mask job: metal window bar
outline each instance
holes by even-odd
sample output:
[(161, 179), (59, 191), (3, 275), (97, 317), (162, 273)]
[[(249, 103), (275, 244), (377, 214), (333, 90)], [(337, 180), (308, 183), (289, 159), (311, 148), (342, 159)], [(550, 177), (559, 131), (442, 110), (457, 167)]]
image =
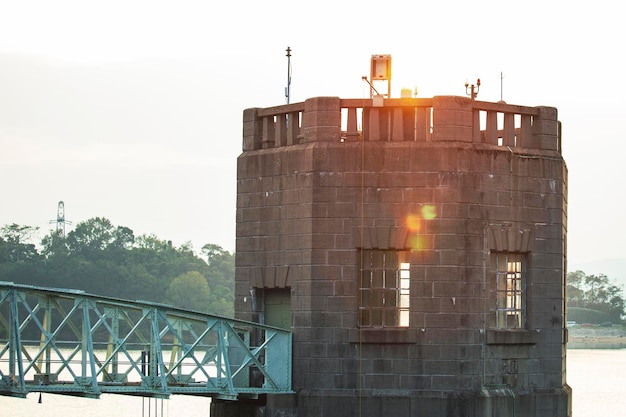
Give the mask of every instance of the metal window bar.
[(362, 250), (362, 257), (360, 275), (360, 303), (359, 310), (360, 326), (365, 327), (408, 327), (409, 321), (410, 264), (405, 261), (406, 253), (392, 250)]
[(500, 328), (511, 329), (525, 328), (525, 291), (524, 268), (522, 256), (517, 254), (498, 254), (496, 262), (497, 267), (496, 274), (496, 291), (497, 295), (496, 304), (496, 326)]

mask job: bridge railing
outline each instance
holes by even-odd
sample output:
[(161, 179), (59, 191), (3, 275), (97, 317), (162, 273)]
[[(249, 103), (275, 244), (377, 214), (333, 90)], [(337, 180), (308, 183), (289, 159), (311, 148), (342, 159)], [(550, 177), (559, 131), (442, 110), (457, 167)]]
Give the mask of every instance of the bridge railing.
[(552, 107), (533, 107), (478, 101), (463, 97), (449, 96), (437, 96), (432, 98), (364, 99), (342, 99), (335, 97), (320, 97), (308, 99), (304, 102), (266, 108), (252, 108), (244, 110), (243, 121), (243, 150), (248, 151), (324, 141), (346, 142), (355, 141), (411, 141), (415, 142), (454, 141), (485, 144), (508, 148), (522, 148), (561, 151), (561, 133), (556, 109)]
[(0, 395), (24, 397), (30, 392), (44, 392), (91, 397), (98, 397), (102, 392), (167, 398), (171, 394), (203, 395), (229, 399), (266, 393), (291, 393), (291, 334), (286, 330), (174, 308), (170, 306), (138, 301), (134, 302), (96, 296), (75, 291), (26, 286), (0, 282)]

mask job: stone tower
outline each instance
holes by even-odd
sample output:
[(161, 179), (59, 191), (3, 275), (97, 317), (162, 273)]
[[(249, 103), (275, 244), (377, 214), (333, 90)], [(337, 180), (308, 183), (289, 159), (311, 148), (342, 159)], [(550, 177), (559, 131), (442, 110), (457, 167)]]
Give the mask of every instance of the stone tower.
[(561, 154), (561, 132), (556, 108), (519, 106), (446, 96), (429, 99), (345, 99), (319, 96), (297, 104), (244, 110), (243, 152), (238, 159), (237, 194), (236, 317), (292, 329), (293, 335), (293, 395), (269, 395), (251, 404), (214, 402), (215, 413), (238, 407), (240, 415), (291, 416), (510, 416), (565, 417), (571, 415), (570, 390), (566, 383), (565, 273), (566, 269), (567, 169)]

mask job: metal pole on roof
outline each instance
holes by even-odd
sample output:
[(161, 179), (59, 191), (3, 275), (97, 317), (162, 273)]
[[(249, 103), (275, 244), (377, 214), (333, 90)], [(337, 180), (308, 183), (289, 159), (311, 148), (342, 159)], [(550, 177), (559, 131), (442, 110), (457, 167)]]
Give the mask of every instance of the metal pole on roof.
[(286, 55), (288, 59), (287, 72), (287, 86), (285, 90), (286, 103), (289, 104), (290, 102), (290, 95), (291, 75), (291, 66), (290, 62), (291, 54), (291, 48), (288, 46), (286, 50), (287, 54)]

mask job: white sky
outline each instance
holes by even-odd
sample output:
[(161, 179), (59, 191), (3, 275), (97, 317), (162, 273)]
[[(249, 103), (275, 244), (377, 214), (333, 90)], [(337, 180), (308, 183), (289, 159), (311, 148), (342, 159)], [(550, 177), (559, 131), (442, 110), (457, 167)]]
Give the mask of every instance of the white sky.
[(283, 105), (286, 82), (286, 46), (292, 47), (292, 103), (316, 96), (363, 97), (370, 94), (360, 76), (368, 74), (371, 54), (393, 54), (392, 96), (399, 96), (400, 89), (418, 87), (420, 96), (465, 95), (464, 83), (481, 77), (480, 101), (500, 100), (500, 73), (504, 74), (502, 95), (508, 103), (528, 106), (547, 105), (557, 107), (563, 126), (563, 152), (569, 168), (569, 265), (611, 258), (624, 258), (626, 226), (621, 220), (624, 198), (626, 136), (621, 126), (625, 112), (624, 102), (626, 65), (622, 49), (626, 34), (619, 2), (526, 1), (522, 2), (482, 1), (315, 1), (120, 1), (22, 1), (0, 0), (0, 191), (0, 225), (14, 223), (40, 227), (43, 235), (51, 229), (58, 201), (65, 201), (66, 219), (75, 223), (99, 216), (135, 230), (135, 234), (152, 233), (175, 244), (191, 241), (196, 249), (213, 242), (231, 251), (235, 248), (236, 159), (241, 150), (242, 113), (245, 108)]

